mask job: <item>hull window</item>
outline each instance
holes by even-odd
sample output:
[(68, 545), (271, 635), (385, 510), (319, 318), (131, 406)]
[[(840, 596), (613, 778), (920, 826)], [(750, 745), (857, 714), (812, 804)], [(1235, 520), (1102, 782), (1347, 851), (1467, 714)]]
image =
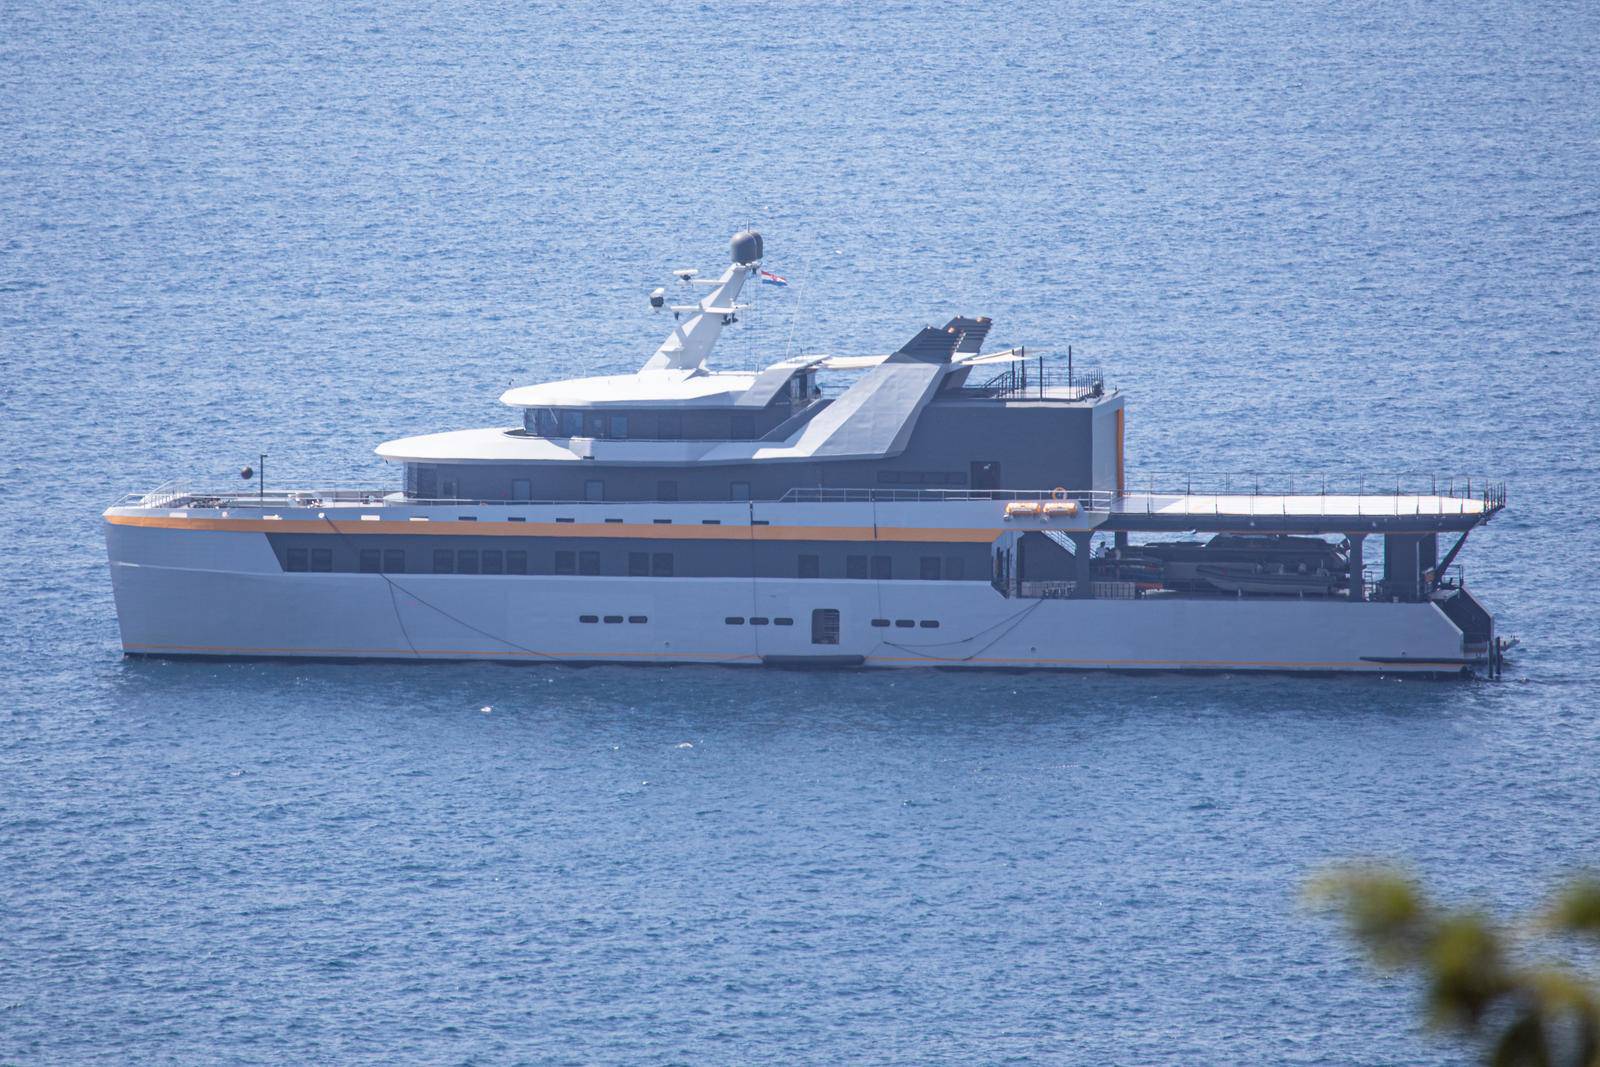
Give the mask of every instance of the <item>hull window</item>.
[(840, 634), (840, 612), (836, 609), (816, 609), (812, 611), (811, 638), (813, 644), (822, 645), (838, 645)]

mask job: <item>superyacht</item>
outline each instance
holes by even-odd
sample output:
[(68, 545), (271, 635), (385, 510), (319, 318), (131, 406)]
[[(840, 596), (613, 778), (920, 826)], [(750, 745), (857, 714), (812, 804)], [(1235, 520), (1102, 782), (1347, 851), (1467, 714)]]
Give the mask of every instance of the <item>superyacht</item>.
[(984, 351), (991, 320), (964, 316), (922, 329), (888, 355), (787, 357), (753, 373), (712, 369), (710, 355), (724, 329), (738, 321), (743, 287), (762, 274), (763, 238), (751, 230), (733, 236), (730, 263), (713, 279), (684, 269), (649, 302), (674, 317), (671, 332), (637, 372), (527, 385), (502, 395), (517, 424), (389, 440), (376, 453), (399, 468), (401, 489), (200, 491), (174, 485), (129, 497), (103, 513), (122, 643), (126, 655), (1040, 669), (1338, 672), (1439, 675), (1499, 672), (1504, 647), (1490, 614), (1466, 588), (1456, 561), (1469, 533), (1505, 507), (1503, 488), (1479, 480), (1433, 480), (1415, 492), (1301, 480), (1288, 492), (1247, 477), (1132, 487), (1124, 468), (1125, 398), (1095, 374), (1077, 374), (1022, 348)]

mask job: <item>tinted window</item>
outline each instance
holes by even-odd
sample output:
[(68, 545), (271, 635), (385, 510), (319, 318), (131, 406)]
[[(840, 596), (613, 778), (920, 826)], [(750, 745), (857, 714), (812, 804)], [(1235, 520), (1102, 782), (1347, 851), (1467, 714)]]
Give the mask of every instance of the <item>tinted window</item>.
[(309, 569), (308, 561), (309, 557), (308, 549), (303, 548), (290, 548), (287, 552), (287, 571), (303, 572)]
[(587, 480), (585, 483), (585, 500), (597, 502), (605, 500), (604, 484), (604, 480)]
[(581, 615), (579, 618), (580, 623), (591, 624), (598, 623), (599, 621), (598, 616), (592, 615)]
[(623, 616), (619, 615), (608, 615), (604, 617), (604, 622), (607, 624), (621, 624), (623, 621)]
[(648, 553), (640, 552), (629, 552), (628, 557), (628, 576), (648, 576), (650, 572), (650, 562)]
[(576, 573), (576, 554), (572, 551), (556, 551), (555, 556), (555, 574), (560, 575), (571, 575)]
[(363, 573), (378, 573), (380, 569), (381, 554), (379, 549), (360, 549), (359, 554), (359, 570)]
[(658, 436), (663, 439), (677, 439), (682, 437), (682, 416), (678, 413), (663, 413), (659, 416), (658, 429)]
[(522, 575), (527, 573), (527, 567), (528, 553), (523, 550), (511, 550), (506, 553), (506, 573)]
[(884, 555), (877, 555), (872, 557), (872, 578), (880, 580), (889, 580), (892, 576), (891, 557)]
[(605, 415), (598, 413), (590, 412), (583, 415), (584, 436), (599, 438), (604, 436), (605, 428)]
[(672, 553), (653, 553), (651, 559), (651, 572), (653, 576), (673, 576), (674, 570), (674, 561)]
[(384, 549), (383, 554), (383, 571), (391, 573), (404, 573), (406, 569), (405, 564), (405, 551), (400, 549)]
[(527, 479), (515, 479), (512, 483), (512, 499), (517, 500), (531, 500), (531, 482)]
[(919, 623), (920, 628), (935, 629), (940, 627), (940, 622), (937, 620), (921, 620)]
[(836, 609), (817, 609), (812, 611), (811, 638), (813, 644), (839, 645), (840, 623), (840, 612)]
[(598, 551), (585, 550), (578, 553), (578, 570), (581, 575), (600, 575), (600, 555)]
[(641, 615), (633, 615), (628, 617), (628, 622), (631, 624), (643, 624), (648, 623), (648, 617)]
[(920, 578), (924, 580), (939, 580), (941, 576), (941, 566), (939, 557), (920, 557)]
[(504, 573), (504, 553), (500, 550), (484, 550), (481, 557), (482, 573), (498, 575)]
[(730, 499), (737, 501), (747, 501), (751, 499), (751, 492), (750, 483), (742, 481), (730, 483)]
[(559, 436), (559, 420), (556, 412), (550, 409), (540, 409), (537, 414), (538, 432), (540, 436), (549, 437)]
[(731, 437), (736, 440), (747, 440), (755, 437), (755, 423), (754, 416), (749, 414), (737, 414), (732, 416), (731, 429)]
[(877, 628), (886, 628), (890, 626), (890, 620), (879, 618), (871, 619), (871, 626)]
[(753, 626), (764, 626), (770, 624), (770, 619), (766, 617), (751, 617), (749, 620), (749, 624)]
[(315, 572), (331, 572), (333, 568), (332, 550), (325, 548), (313, 548), (311, 552), (311, 570)]
[(774, 624), (778, 626), (792, 626), (794, 622), (793, 618), (789, 617), (778, 617), (774, 619)]
[(914, 620), (908, 619), (898, 619), (894, 621), (897, 628), (914, 628), (916, 624)]
[(628, 417), (625, 415), (614, 415), (610, 417), (610, 436), (617, 438), (626, 438), (628, 435)]
[(663, 480), (657, 482), (657, 501), (678, 501), (678, 482), (669, 480)]
[(799, 578), (820, 578), (820, 563), (819, 556), (812, 554), (801, 554), (798, 558), (798, 569), (797, 573)]
[(724, 619), (726, 625), (743, 625), (745, 621), (744, 617), (736, 616), (729, 616)]
[(454, 559), (453, 554), (450, 550), (436, 549), (433, 553), (433, 573), (440, 574), (448, 574), (454, 572)]
[(479, 574), (479, 554), (477, 550), (460, 550), (457, 555), (457, 572), (463, 574)]
[(869, 577), (868, 558), (863, 555), (852, 555), (847, 557), (846, 577), (852, 579), (865, 579)]
[(561, 436), (580, 436), (582, 429), (582, 420), (581, 413), (574, 411), (561, 411), (560, 416)]

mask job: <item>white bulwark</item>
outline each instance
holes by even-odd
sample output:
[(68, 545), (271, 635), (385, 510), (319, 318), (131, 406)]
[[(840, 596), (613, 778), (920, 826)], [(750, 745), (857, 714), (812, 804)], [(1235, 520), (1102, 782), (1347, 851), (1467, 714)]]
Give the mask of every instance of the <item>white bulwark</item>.
[(1123, 466), (1124, 403), (1099, 377), (1019, 347), (983, 354), (990, 320), (960, 317), (922, 331), (890, 355), (795, 357), (757, 373), (714, 372), (707, 360), (763, 254), (759, 235), (735, 235), (730, 264), (715, 281), (684, 271), (650, 303), (674, 319), (670, 335), (636, 373), (523, 386), (502, 395), (517, 424), (405, 438), (377, 448), (403, 472), (401, 488), (208, 491), (175, 485), (127, 498), (104, 513), (123, 648), (130, 655), (973, 668), (1497, 674), (1506, 644), (1462, 579), (1458, 557), (1469, 533), (1504, 508), (1504, 490), (1475, 478), (1331, 485), (1319, 478), (1133, 478)]

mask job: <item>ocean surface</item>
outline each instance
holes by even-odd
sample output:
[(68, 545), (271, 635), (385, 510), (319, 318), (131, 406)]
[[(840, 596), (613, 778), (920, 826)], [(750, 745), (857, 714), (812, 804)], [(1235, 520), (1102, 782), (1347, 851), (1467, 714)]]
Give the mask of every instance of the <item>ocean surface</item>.
[[(1522, 909), (1568, 872), (1600, 864), (1600, 380), (1600, 8), (1589, 2), (1135, 5), (1121, 3), (438, 5), (0, 3), (0, 1063), (676, 1063), (1451, 1064), (1465, 1051), (1422, 1030), (1411, 984), (1373, 971), (1300, 890), (1325, 863), (1366, 855), (1407, 862), (1446, 900)], [(495, 399), (507, 385), (635, 368), (666, 330), (644, 298), (676, 266), (718, 267), (732, 230), (756, 224), (787, 290), (770, 290), (718, 351), (725, 368), (806, 352), (880, 352), (954, 313), (994, 315), (996, 341), (1065, 349), (1127, 393), (1131, 479), (1163, 472), (1468, 473), (1507, 481), (1511, 507), (1467, 544), (1465, 578), (1522, 644), (1498, 684), (1324, 679), (129, 661), (121, 658), (98, 513), (122, 494), (171, 479), (225, 486), (266, 451), (269, 484), (396, 486), (373, 446), (400, 435), (513, 421)]]

